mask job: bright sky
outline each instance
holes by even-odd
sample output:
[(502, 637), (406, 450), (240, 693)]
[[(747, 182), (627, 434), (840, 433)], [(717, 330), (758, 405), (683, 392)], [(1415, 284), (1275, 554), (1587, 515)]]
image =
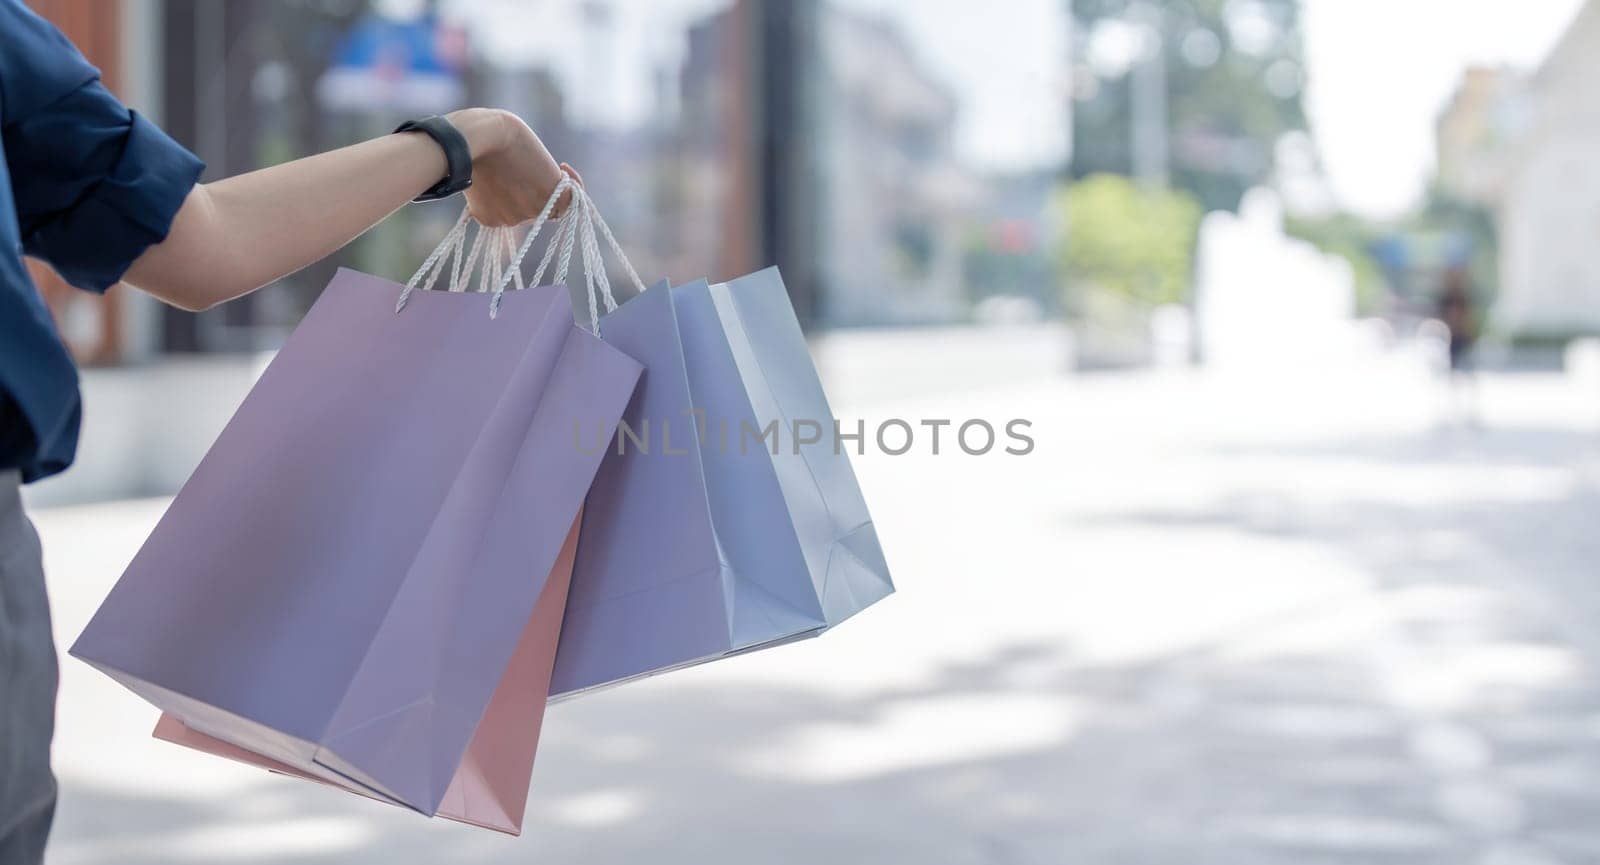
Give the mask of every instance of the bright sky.
[[(1303, 0), (1309, 69), (1307, 105), (1334, 194), (1343, 206), (1374, 217), (1394, 216), (1416, 203), (1433, 168), (1433, 123), (1467, 65), (1507, 63), (1531, 68), (1546, 54), (1584, 0)], [(828, 0), (841, 6), (887, 17), (901, 28), (928, 70), (955, 93), (961, 105), (957, 133), (958, 152), (974, 167), (1006, 169), (1059, 163), (1066, 151), (1068, 43), (1065, 0), (1016, 0), (987, 4), (963, 0)], [(636, 123), (651, 107), (650, 70), (677, 69), (688, 22), (726, 7), (731, 0), (609, 0), (614, 22), (604, 39), (585, 28), (575, 0), (453, 0), (450, 5), (479, 21), (478, 35), (497, 59), (514, 62), (518, 56), (554, 59), (580, 114), (597, 123)]]
[(1448, 100), (1463, 70), (1471, 64), (1507, 64), (1532, 68), (1548, 52), (1584, 0), (1305, 0), (1305, 22), (1309, 71), (1307, 107), (1335, 196), (1345, 207), (1373, 217), (1394, 216), (1416, 203), (1433, 168), (1434, 119)]

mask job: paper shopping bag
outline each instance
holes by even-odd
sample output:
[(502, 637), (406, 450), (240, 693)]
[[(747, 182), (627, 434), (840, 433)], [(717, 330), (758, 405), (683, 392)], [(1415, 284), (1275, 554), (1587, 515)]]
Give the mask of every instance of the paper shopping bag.
[[(763, 457), (770, 457), (771, 475), (761, 481), (776, 484), (784, 515), (805, 562), (805, 570), (829, 628), (894, 592), (888, 566), (863, 494), (847, 455), (852, 446), (840, 433), (861, 437), (860, 429), (843, 429), (835, 419), (778, 269), (773, 267), (716, 286), (700, 282), (671, 289), (687, 346), (693, 347), (688, 370), (692, 390), (701, 393), (729, 392), (714, 405), (728, 407), (728, 416), (714, 419), (707, 409), (708, 436), (716, 420), (717, 446), (708, 448), (706, 463), (714, 509), (721, 509), (726, 525), (744, 516), (746, 499), (772, 509), (771, 519), (778, 522), (780, 511), (770, 495), (745, 494), (749, 465), (763, 466), (742, 453), (756, 438), (745, 430), (761, 431)], [(755, 569), (769, 543), (754, 533), (743, 534), (755, 543), (742, 554)], [(739, 443), (721, 443), (724, 429), (730, 437), (737, 428)]]
[[(552, 685), (552, 698), (821, 633), (894, 590), (871, 520), (845, 453), (832, 450), (833, 417), (776, 269), (722, 285), (656, 286), (600, 317), (602, 338), (645, 365), (645, 373), (612, 442), (588, 435), (590, 446), (609, 445), (589, 496)], [(825, 443), (792, 447), (791, 420), (803, 417), (826, 426)], [(772, 451), (769, 436), (749, 443), (744, 432), (766, 430), (778, 424), (779, 447)]]
[[(620, 415), (640, 374), (639, 364), (575, 326), (564, 286), (509, 292), (493, 318), (486, 293), (420, 291), (397, 313), (404, 288), (383, 279), (341, 269), (256, 385), (71, 650), (195, 731), (302, 773), (431, 814), (440, 812), (456, 779), (478, 758), (475, 735), (531, 749), (538, 729), (532, 724), (511, 736), (480, 723), (509, 667), (530, 626), (546, 641), (552, 637), (551, 599), (560, 594), (560, 556), (601, 458), (573, 447), (572, 428), (580, 422), (608, 430)], [(512, 769), (526, 780), (519, 755)]]
[[(520, 834), (556, 644), (578, 537), (578, 527), (575, 523), (492, 698), (443, 799), (436, 816), (512, 834)], [(192, 729), (175, 716), (163, 712), (153, 732), (155, 738), (286, 775), (332, 785), (382, 801), (358, 786), (308, 774), (301, 770)]]

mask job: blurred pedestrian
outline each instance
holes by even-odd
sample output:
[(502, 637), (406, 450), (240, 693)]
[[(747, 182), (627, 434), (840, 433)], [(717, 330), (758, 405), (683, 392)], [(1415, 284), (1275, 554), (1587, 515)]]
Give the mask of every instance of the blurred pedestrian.
[(1444, 271), (1435, 313), (1448, 331), (1450, 410), (1453, 416), (1473, 426), (1477, 423), (1476, 400), (1476, 383), (1473, 371), (1472, 355), (1478, 332), (1478, 316), (1467, 269), (1461, 265), (1454, 265)]
[(57, 797), (49, 762), (57, 673), (37, 537), (21, 506), (18, 486), (66, 470), (76, 451), (81, 408), (76, 370), (21, 259), (24, 253), (47, 261), (69, 284), (97, 293), (123, 281), (178, 307), (198, 311), (247, 293), (331, 254), (413, 198), (436, 198), (464, 190), (474, 216), (487, 225), (512, 225), (536, 216), (569, 167), (557, 163), (523, 121), (504, 111), (471, 108), (406, 124), (395, 134), (216, 182), (198, 184), (204, 165), (145, 118), (125, 108), (100, 84), (99, 75), (62, 34), (16, 0), (0, 0), (0, 410), (0, 864), (35, 865), (41, 860)]

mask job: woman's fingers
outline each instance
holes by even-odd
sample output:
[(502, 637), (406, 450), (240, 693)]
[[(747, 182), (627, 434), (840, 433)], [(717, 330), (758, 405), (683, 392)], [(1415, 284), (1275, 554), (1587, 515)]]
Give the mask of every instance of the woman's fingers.
[[(561, 196), (552, 211), (551, 217), (556, 218), (562, 216), (573, 201), (573, 195), (569, 192)], [(578, 185), (582, 186), (581, 176), (568, 163), (562, 162), (558, 165), (562, 174), (572, 178)], [(545, 198), (541, 198), (536, 204), (536, 213), (543, 208)], [(546, 192), (544, 197), (548, 197), (550, 193)]]
[[(533, 134), (528, 131), (525, 145), (480, 161), (475, 167), (474, 182), (466, 194), (472, 217), (480, 223), (490, 227), (513, 226), (531, 221), (541, 213), (559, 181), (568, 176), (581, 187), (583, 183), (581, 174), (567, 163), (556, 163)], [(559, 218), (573, 202), (573, 194), (569, 192), (561, 196), (550, 214), (551, 218)], [(553, 171), (546, 166), (556, 166)]]
[[(578, 187), (582, 188), (584, 184), (581, 174), (568, 163), (564, 162), (559, 164), (563, 173), (572, 178)], [(564, 212), (574, 199), (572, 194), (569, 193), (563, 196), (558, 203), (557, 211)]]

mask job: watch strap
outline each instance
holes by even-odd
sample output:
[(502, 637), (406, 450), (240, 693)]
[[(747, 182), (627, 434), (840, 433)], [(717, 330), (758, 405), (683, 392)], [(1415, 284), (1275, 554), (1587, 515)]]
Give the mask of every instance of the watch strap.
[(442, 116), (435, 115), (404, 122), (393, 131), (397, 133), (418, 132), (428, 135), (439, 145), (446, 155), (447, 167), (446, 175), (437, 183), (416, 197), (414, 201), (430, 201), (445, 198), (467, 189), (472, 183), (472, 162), (470, 148), (464, 136), (451, 122)]

